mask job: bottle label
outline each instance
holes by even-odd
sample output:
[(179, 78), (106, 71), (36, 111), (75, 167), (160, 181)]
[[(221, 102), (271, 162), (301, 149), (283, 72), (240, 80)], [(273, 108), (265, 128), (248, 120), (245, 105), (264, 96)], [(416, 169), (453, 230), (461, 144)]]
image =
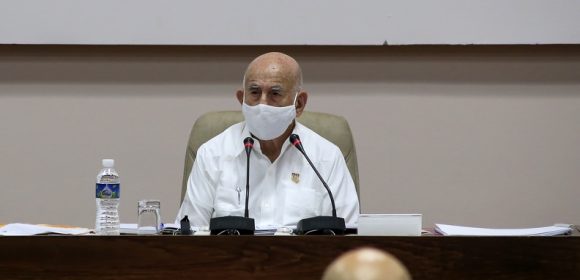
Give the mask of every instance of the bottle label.
[(99, 198), (104, 199), (102, 198), (111, 199), (115, 199), (120, 198), (120, 184), (103, 184), (97, 183), (96, 186), (96, 198)]

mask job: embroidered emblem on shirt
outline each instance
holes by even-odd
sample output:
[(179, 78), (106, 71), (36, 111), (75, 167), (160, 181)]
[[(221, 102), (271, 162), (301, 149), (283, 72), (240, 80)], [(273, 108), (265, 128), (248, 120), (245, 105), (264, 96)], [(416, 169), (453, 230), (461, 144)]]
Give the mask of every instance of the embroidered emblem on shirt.
[(298, 173), (292, 173), (291, 175), (291, 179), (294, 183), (298, 184), (300, 180), (300, 174)]

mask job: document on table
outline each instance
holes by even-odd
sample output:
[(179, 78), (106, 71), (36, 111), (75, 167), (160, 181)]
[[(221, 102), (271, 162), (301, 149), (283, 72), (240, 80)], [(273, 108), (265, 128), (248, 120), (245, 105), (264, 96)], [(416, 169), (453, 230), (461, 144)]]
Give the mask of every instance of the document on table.
[[(129, 235), (138, 234), (138, 224), (132, 223), (121, 223), (120, 226), (120, 233)], [(179, 229), (180, 226), (177, 224), (168, 223), (166, 224), (162, 223), (161, 226), (161, 230), (168, 228)]]
[(502, 229), (486, 228), (469, 227), (441, 224), (436, 224), (435, 231), (447, 236), (552, 236), (572, 233), (572, 229), (567, 225), (557, 225), (544, 227), (532, 228)]
[(0, 227), (0, 236), (23, 236), (44, 234), (48, 234), (53, 233), (58, 234), (77, 235), (88, 234), (90, 231), (90, 229), (84, 228), (63, 226), (45, 225), (38, 225), (19, 223), (11, 223)]
[(120, 226), (120, 233), (123, 234), (137, 234), (138, 232), (137, 228), (137, 224), (121, 223)]

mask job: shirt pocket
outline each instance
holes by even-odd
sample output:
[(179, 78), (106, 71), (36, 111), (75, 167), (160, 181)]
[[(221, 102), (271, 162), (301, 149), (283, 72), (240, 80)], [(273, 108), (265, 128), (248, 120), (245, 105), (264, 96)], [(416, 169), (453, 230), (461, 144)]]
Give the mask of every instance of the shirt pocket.
[(285, 204), (284, 225), (294, 225), (301, 219), (319, 216), (322, 194), (310, 188), (289, 187), (285, 189)]
[(235, 216), (243, 216), (245, 209), (245, 189), (238, 193), (234, 187), (227, 188), (223, 187), (217, 189), (216, 199), (214, 205), (214, 211), (212, 217)]

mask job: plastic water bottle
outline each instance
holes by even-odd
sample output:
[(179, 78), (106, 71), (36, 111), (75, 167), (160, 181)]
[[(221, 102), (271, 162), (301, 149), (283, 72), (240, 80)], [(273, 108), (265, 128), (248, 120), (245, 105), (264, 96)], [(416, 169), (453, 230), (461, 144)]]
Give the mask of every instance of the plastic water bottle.
[(120, 224), (118, 208), (120, 197), (120, 181), (118, 173), (114, 168), (114, 159), (102, 159), (102, 165), (103, 167), (98, 174), (96, 180), (96, 217), (95, 230), (97, 235), (119, 235), (120, 233), (119, 228)]

